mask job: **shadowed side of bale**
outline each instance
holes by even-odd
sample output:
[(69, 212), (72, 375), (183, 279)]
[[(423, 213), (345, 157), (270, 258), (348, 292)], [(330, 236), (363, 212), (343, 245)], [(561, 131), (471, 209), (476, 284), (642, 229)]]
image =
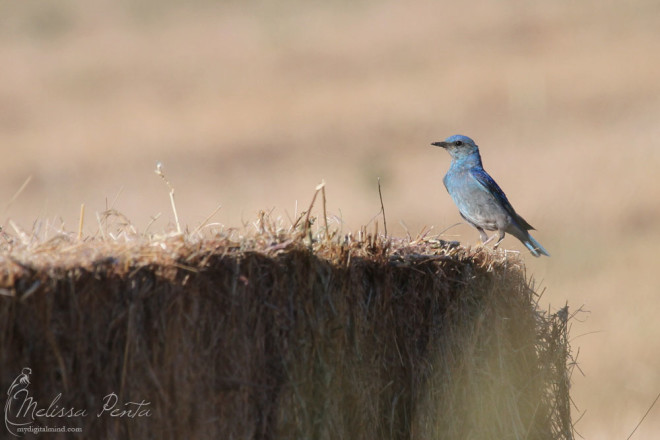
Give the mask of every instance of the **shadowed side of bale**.
[(446, 326), (433, 345), (435, 349), (431, 357), (433, 368), (426, 385), (415, 420), (415, 432), (422, 434), (415, 438), (468, 438), (472, 439), (523, 438), (545, 439), (562, 438), (553, 432), (552, 421), (559, 415), (553, 410), (554, 398), (547, 399), (546, 390), (554, 373), (543, 371), (537, 355), (538, 338), (547, 328), (540, 330), (530, 291), (522, 277), (514, 273), (495, 273), (476, 276), (461, 292), (463, 303), (476, 305), (449, 311), (444, 320)]
[[(558, 413), (556, 380), (561, 373), (540, 363), (539, 352), (565, 366), (566, 349), (550, 332), (552, 319), (535, 311), (534, 297), (519, 267), (481, 255), (393, 257), (385, 252), (354, 252), (344, 247), (323, 258), (300, 246), (275, 254), (231, 251), (202, 253), (177, 264), (124, 265), (102, 264), (93, 267), (17, 273), (13, 286), (31, 285), (35, 278), (43, 280), (40, 288), (25, 300), (4, 297), (0, 300), (2, 385), (9, 384), (25, 365), (33, 369), (31, 391), (36, 400), (47, 402), (62, 392), (61, 406), (89, 409), (90, 416), (67, 420), (68, 426), (79, 426), (97, 438), (185, 438), (326, 439), (527, 438), (532, 439), (571, 438), (559, 433), (570, 421)], [(148, 400), (151, 415), (140, 418), (97, 416), (108, 393), (116, 393), (119, 402)]]

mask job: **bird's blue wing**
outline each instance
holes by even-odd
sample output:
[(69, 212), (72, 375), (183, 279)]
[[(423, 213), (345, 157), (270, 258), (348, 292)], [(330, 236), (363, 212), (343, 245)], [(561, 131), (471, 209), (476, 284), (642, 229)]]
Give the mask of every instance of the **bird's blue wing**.
[(517, 216), (514, 210), (503, 191), (501, 189), (491, 176), (482, 168), (472, 168), (469, 172), (472, 177), (478, 182), (485, 191), (492, 195), (503, 208), (512, 216), (516, 218)]
[(534, 229), (527, 221), (517, 214), (504, 193), (499, 186), (483, 168), (470, 168), (470, 174), (479, 184), (483, 189), (494, 197), (497, 201), (509, 214), (514, 219), (516, 219), (520, 227), (526, 230)]

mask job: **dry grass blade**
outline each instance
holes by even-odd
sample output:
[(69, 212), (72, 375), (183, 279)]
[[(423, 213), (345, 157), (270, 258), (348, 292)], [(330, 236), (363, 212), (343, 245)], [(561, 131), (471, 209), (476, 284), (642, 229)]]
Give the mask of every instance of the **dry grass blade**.
[(641, 425), (657, 402), (660, 398), (660, 393), (659, 393), (654, 400), (645, 413), (626, 440), (630, 440), (639, 427)]
[(81, 240), (83, 235), (84, 216), (85, 210), (85, 205), (81, 203), (80, 214), (79, 225), (77, 237), (78, 240)]
[(155, 173), (161, 177), (164, 181), (168, 187), (170, 200), (174, 216), (178, 234), (182, 234), (182, 229), (179, 220), (174, 199), (174, 194), (175, 190), (166, 177), (162, 169), (162, 165), (159, 161), (156, 166)]
[(13, 203), (17, 200), (20, 195), (25, 189), (31, 181), (32, 180), (32, 176), (30, 175), (19, 188), (14, 194), (6, 205), (5, 208), (4, 212), (5, 216), (6, 214)]

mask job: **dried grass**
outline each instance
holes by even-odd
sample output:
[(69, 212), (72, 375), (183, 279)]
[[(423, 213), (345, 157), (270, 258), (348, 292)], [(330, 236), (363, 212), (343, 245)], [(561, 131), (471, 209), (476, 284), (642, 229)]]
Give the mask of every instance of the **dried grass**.
[(46, 241), (17, 230), (15, 236), (1, 231), (0, 280), (0, 378), (7, 385), (25, 365), (33, 369), (33, 393), (46, 399), (63, 392), (61, 404), (98, 411), (101, 397), (115, 391), (122, 401), (151, 401), (152, 417), (137, 420), (88, 417), (71, 421), (96, 438), (423, 439), (571, 439), (569, 350), (565, 314), (554, 315), (537, 309), (538, 296), (526, 278), (522, 260), (516, 255), (480, 249), (470, 250), (435, 239), (406, 240), (388, 239), (361, 231), (354, 235), (328, 237), (327, 225), (312, 234), (312, 220), (305, 211), (290, 229), (279, 227), (262, 214), (250, 234), (209, 228), (193, 233), (154, 237), (141, 236), (119, 215), (113, 217), (123, 225), (114, 229), (99, 219), (101, 234), (81, 241), (76, 234), (60, 233)]

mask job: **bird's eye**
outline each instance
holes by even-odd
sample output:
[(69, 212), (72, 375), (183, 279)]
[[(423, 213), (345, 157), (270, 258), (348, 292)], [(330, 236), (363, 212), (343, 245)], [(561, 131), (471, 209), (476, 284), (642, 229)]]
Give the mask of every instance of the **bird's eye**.
[(454, 142), (455, 146), (459, 146), (463, 145), (463, 142), (459, 140), (460, 141), (456, 141)]

